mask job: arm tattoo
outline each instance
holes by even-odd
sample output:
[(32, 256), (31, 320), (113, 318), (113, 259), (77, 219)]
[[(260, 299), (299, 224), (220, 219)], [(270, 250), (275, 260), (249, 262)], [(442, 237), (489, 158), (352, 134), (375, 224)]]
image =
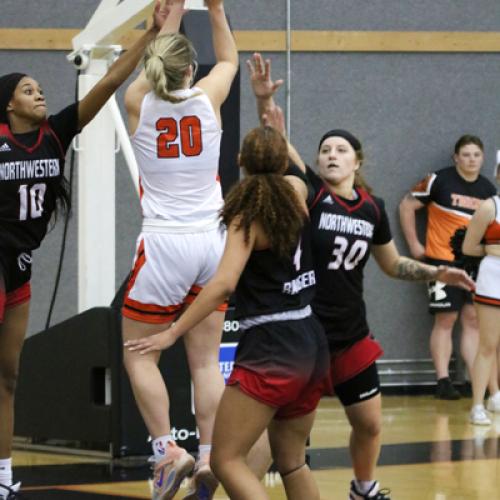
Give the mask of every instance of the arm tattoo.
[(436, 277), (436, 269), (433, 267), (405, 257), (401, 257), (398, 262), (396, 269), (396, 273), (395, 277), (402, 280), (415, 281), (425, 281), (434, 280)]

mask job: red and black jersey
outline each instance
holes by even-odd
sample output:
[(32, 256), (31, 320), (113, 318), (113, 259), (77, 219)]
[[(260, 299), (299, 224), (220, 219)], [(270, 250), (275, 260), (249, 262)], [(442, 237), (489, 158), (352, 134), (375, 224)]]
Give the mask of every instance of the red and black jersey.
[(450, 239), (459, 227), (467, 226), (473, 214), (483, 200), (492, 196), (497, 192), (491, 181), (480, 175), (475, 181), (470, 182), (461, 177), (454, 165), (440, 170), (427, 176), (414, 186), (411, 191), (412, 195), (427, 206), (427, 224), (425, 253), (427, 257), (442, 261), (453, 261), (454, 257), (450, 244)]
[(78, 132), (78, 103), (74, 103), (55, 115), (50, 116), (37, 131), (24, 134), (12, 134), (7, 124), (0, 124), (0, 249), (29, 251), (38, 248), (46, 233), (48, 224), (56, 207), (58, 188), (63, 177), (66, 152), (73, 138)]
[(381, 245), (389, 243), (392, 239), (390, 227), (383, 200), (370, 194), (363, 189), (355, 188), (356, 197), (352, 200), (345, 199), (331, 192), (323, 182), (309, 167), (307, 174), (316, 194), (313, 202), (309, 207), (312, 231), (312, 245), (317, 281), (316, 295), (313, 301), (313, 309), (323, 324), (331, 347), (347, 345), (368, 335), (369, 329), (366, 317), (366, 309), (363, 297), (363, 271), (369, 257), (372, 244)]
[(310, 224), (306, 221), (299, 242), (289, 258), (280, 257), (269, 249), (252, 251), (248, 261), (240, 278), (235, 293), (235, 316), (240, 319), (301, 309), (311, 304), (316, 282), (315, 272), (313, 266), (311, 249)]

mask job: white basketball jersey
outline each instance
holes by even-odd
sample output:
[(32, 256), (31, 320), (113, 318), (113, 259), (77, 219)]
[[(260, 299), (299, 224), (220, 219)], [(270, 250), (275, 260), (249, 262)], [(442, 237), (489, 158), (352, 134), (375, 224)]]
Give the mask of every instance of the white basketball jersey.
[(139, 169), (141, 188), (141, 203), (144, 218), (155, 220), (176, 226), (189, 226), (212, 222), (218, 218), (218, 213), (222, 205), (222, 194), (218, 174), (221, 136), (222, 132), (209, 99), (201, 89), (195, 87), (171, 92), (176, 96), (189, 98), (180, 103), (174, 104), (157, 97), (151, 90), (143, 99), (138, 127), (131, 139)]

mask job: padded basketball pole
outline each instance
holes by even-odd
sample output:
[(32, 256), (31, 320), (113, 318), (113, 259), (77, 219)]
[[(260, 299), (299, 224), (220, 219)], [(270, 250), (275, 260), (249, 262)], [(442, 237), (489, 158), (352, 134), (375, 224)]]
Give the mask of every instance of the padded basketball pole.
[(139, 170), (126, 125), (125, 124), (118, 105), (114, 96), (108, 102), (111, 111), (114, 125), (116, 128), (116, 136), (126, 163), (128, 167), (136, 193), (139, 197)]
[[(84, 129), (79, 137), (77, 152), (78, 158), (78, 311), (81, 312), (92, 307), (110, 305), (115, 293), (115, 128), (109, 104), (108, 103)], [(106, 59), (95, 59), (91, 57), (87, 68), (79, 77), (79, 99), (83, 98), (88, 92), (107, 71), (108, 63)]]
[[(94, 307), (110, 305), (116, 293), (115, 275), (115, 146), (117, 129), (123, 138), (124, 124), (120, 123), (116, 126), (118, 120), (122, 122), (117, 116), (117, 105), (113, 98), (84, 129), (80, 135), (77, 148), (79, 169), (78, 176), (78, 312)], [(102, 0), (86, 27), (73, 40), (74, 52), (67, 57), (80, 70), (79, 83), (79, 99), (83, 98), (104, 75), (109, 66), (121, 51), (121, 46), (111, 45), (127, 32), (150, 17), (154, 2), (150, 0), (125, 0), (119, 4), (119, 0)]]

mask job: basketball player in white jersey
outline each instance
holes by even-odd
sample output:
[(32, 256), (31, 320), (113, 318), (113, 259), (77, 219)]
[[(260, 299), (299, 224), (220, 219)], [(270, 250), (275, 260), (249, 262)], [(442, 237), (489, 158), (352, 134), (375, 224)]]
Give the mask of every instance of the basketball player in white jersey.
[[(184, 10), (184, 0), (170, 0), (167, 4), (169, 15), (160, 35), (146, 50), (143, 71), (127, 90), (125, 97), (129, 129), (140, 173), (143, 226), (137, 241), (137, 253), (127, 289), (123, 307), (123, 336), (125, 342), (142, 338), (164, 330), (196, 296), (214, 274), (223, 251), (225, 235), (219, 220), (222, 196), (218, 175), (221, 129), (220, 107), (227, 97), (238, 68), (238, 52), (226, 18), (222, 0), (206, 0), (211, 25), (216, 63), (208, 75), (192, 86), (196, 71), (196, 54), (190, 40), (177, 33)], [(153, 499), (173, 499), (183, 479), (194, 468), (194, 460), (184, 449), (177, 446), (170, 433), (168, 392), (158, 367), (159, 352), (144, 356), (124, 349), (124, 361), (139, 409), (152, 438), (155, 467)], [(217, 364), (226, 304), (222, 305), (183, 337), (194, 388), (195, 416), (200, 435), (200, 451), (191, 490), (186, 498), (212, 498), (217, 482), (208, 465), (215, 412), (225, 385)]]

